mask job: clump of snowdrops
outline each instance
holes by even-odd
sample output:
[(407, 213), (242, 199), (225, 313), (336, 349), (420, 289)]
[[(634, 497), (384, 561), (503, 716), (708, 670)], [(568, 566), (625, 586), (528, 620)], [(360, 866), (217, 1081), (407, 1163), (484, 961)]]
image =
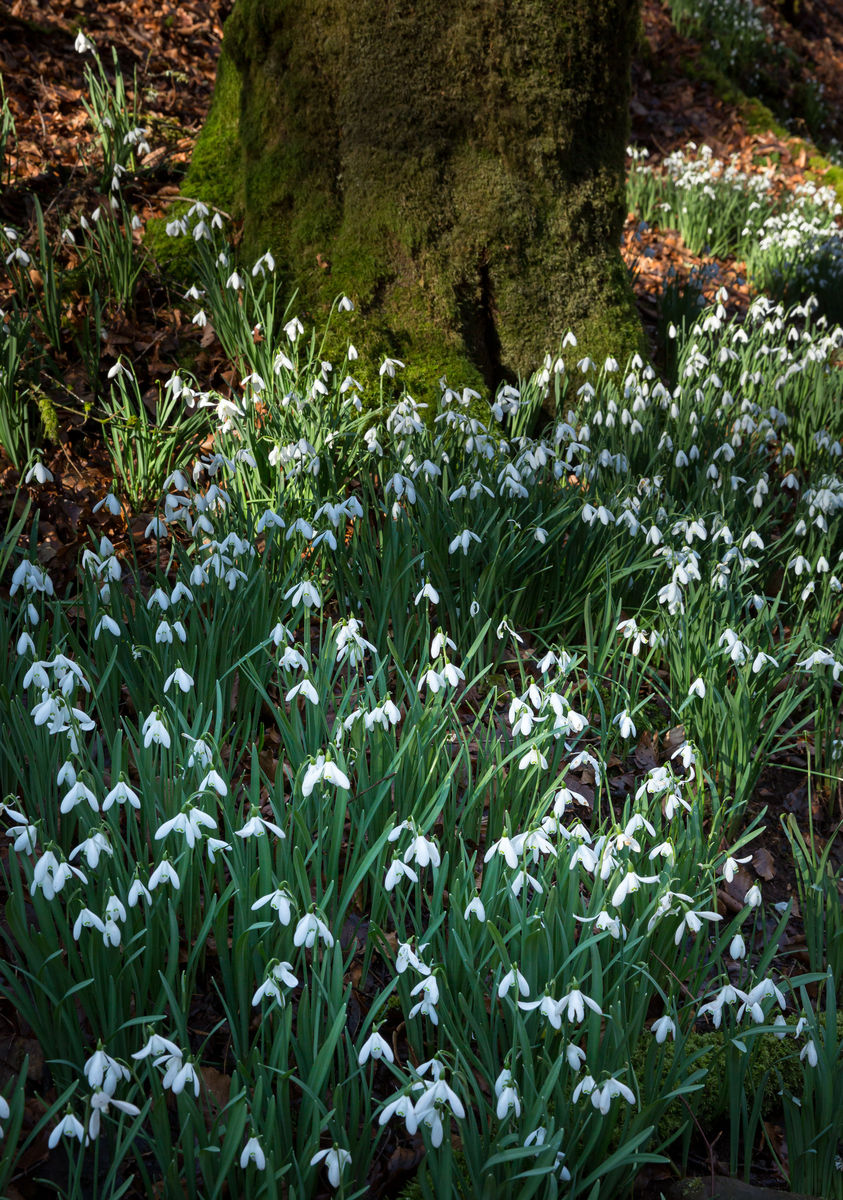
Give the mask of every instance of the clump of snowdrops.
[(839, 298), (843, 284), (843, 229), (840, 222), (841, 210), (834, 188), (809, 182), (776, 193), (773, 188), (774, 177), (771, 171), (747, 173), (715, 157), (711, 148), (690, 143), (686, 149), (669, 154), (657, 168), (647, 163), (647, 150), (628, 148), (631, 164), (627, 184), (629, 207), (647, 223), (677, 228), (692, 254), (707, 253), (721, 258), (732, 254), (746, 261), (751, 285), (759, 292), (792, 306), (814, 294), (829, 319), (843, 318)]

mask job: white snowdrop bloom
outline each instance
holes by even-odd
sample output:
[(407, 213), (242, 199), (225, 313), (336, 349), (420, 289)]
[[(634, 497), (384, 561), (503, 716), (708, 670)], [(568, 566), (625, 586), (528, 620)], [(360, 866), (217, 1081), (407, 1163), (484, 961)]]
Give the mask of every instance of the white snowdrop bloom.
[(745, 942), (741, 934), (737, 933), (731, 940), (728, 953), (731, 958), (738, 961), (746, 957), (746, 947)]
[(249, 817), (241, 829), (235, 831), (235, 835), (245, 840), (252, 837), (260, 838), (266, 836), (268, 830), (280, 839), (285, 839), (286, 835), (280, 827), (262, 817), (258, 808), (252, 804)]
[(613, 723), (618, 724), (621, 737), (625, 739), (636, 737), (636, 728), (628, 711), (625, 709), (613, 719)]
[(99, 812), (99, 806), (96, 797), (90, 788), (81, 781), (77, 780), (64, 796), (60, 806), (60, 813), (66, 814), (72, 811), (81, 801), (86, 801), (94, 812)]
[(496, 1106), (496, 1117), (502, 1121), (512, 1113), (518, 1118), (521, 1114), (521, 1101), (511, 1073), (508, 1069), (504, 1069), (498, 1077), (495, 1083), (495, 1090), (497, 1099)]
[(167, 678), (164, 684), (164, 692), (167, 693), (171, 685), (175, 682), (180, 691), (185, 695), (194, 687), (194, 679), (185, 671), (181, 667), (177, 667)]
[(614, 890), (611, 899), (613, 907), (620, 907), (628, 895), (639, 890), (642, 883), (657, 883), (660, 876), (640, 876), (634, 871), (630, 869)]
[(282, 887), (259, 898), (251, 905), (251, 911), (258, 911), (267, 904), (277, 913), (279, 923), (284, 926), (290, 924), (294, 902), (292, 896), (287, 889)]
[(503, 977), (498, 987), (497, 992), (499, 998), (503, 999), (514, 986), (517, 990), (517, 993), (524, 997), (529, 996), (530, 990), (528, 982), (516, 965), (513, 965), (509, 971)]
[(421, 995), (421, 999), (411, 1008), (408, 1014), (408, 1019), (412, 1019), (419, 1015), (427, 1017), (433, 1025), (439, 1025), (439, 1018), (436, 1006), (439, 1000), (439, 991), (438, 984), (433, 974), (429, 974), (417, 983), (411, 991), (411, 996)]
[(160, 745), (167, 749), (171, 746), (170, 736), (157, 711), (152, 711), (143, 722), (142, 731), (144, 748), (148, 748), (153, 744)]
[(177, 890), (180, 888), (180, 879), (175, 869), (166, 857), (165, 857), (155, 869), (150, 876), (148, 883), (148, 892), (155, 890), (162, 882), (167, 882)]
[(806, 1061), (811, 1068), (816, 1067), (818, 1062), (818, 1055), (816, 1045), (813, 1040), (809, 1040), (802, 1049), (799, 1056), (801, 1061)]
[(762, 896), (760, 887), (755, 883), (747, 891), (744, 898), (744, 903), (751, 908), (759, 907), (762, 902)]
[(729, 856), (726, 858), (723, 871), (723, 877), (728, 883), (732, 882), (739, 869), (740, 865), (751, 861), (751, 854), (742, 858), (736, 858)]
[(394, 858), (386, 873), (384, 880), (384, 887), (387, 892), (392, 891), (400, 880), (404, 877), (414, 883), (418, 883), (418, 876), (416, 872), (399, 858)]
[(223, 797), (228, 794), (228, 786), (225, 780), (212, 768), (203, 778), (200, 782), (197, 789), (199, 791), (214, 790), (218, 796)]
[(669, 1036), (676, 1040), (676, 1029), (675, 1022), (668, 1014), (664, 1014), (662, 1017), (653, 1022), (651, 1029), (656, 1038), (656, 1042), (660, 1044), (664, 1043)]
[(472, 543), (481, 544), (481, 538), (470, 529), (465, 529), (449, 543), (448, 551), (451, 556), (458, 550), (461, 549), (466, 557)]
[(431, 585), (429, 581), (426, 581), (421, 590), (417, 594), (414, 602), (417, 607), (423, 599), (427, 599), (431, 604), (439, 604), (439, 592)]
[(395, 1062), (392, 1048), (386, 1040), (381, 1036), (377, 1030), (373, 1030), (358, 1052), (358, 1063), (361, 1067), (370, 1059), (378, 1061), (382, 1058), (391, 1063)]
[(323, 607), (319, 591), (314, 584), (309, 581), (304, 581), (290, 589), (284, 594), (284, 599), (291, 599), (291, 607), (296, 608), (301, 603), (307, 608), (311, 607), (318, 608)]
[(330, 1185), (335, 1189), (339, 1189), (344, 1168), (351, 1163), (352, 1159), (350, 1152), (335, 1145), (332, 1149), (322, 1149), (311, 1158), (309, 1165), (313, 1166), (324, 1160), (328, 1175)]
[(73, 861), (79, 855), (83, 856), (89, 868), (93, 870), (97, 868), (101, 855), (104, 854), (108, 857), (113, 856), (114, 851), (104, 833), (97, 831), (90, 834), (86, 839), (71, 850), (68, 856), (69, 861)]
[(518, 763), (518, 769), (521, 771), (527, 770), (532, 766), (536, 766), (543, 770), (548, 769), (548, 760), (539, 750), (536, 746), (532, 746), (521, 758)]
[(392, 1101), (384, 1107), (379, 1117), (378, 1124), (383, 1127), (393, 1116), (398, 1116), (405, 1120), (407, 1131), (410, 1136), (416, 1133), (418, 1126), (412, 1099), (407, 1093), (402, 1093)]
[(344, 790), (350, 790), (350, 781), (347, 775), (331, 760), (321, 754), (316, 757), (314, 762), (307, 767), (302, 783), (302, 794), (305, 798), (310, 796), (317, 783), (325, 782)]
[(289, 704), (300, 696), (302, 696), (312, 704), (318, 706), (319, 702), (319, 696), (313, 684), (309, 680), (305, 679), (293, 686), (286, 694), (285, 699)]
[(37, 462), (30, 468), (26, 474), (24, 482), (28, 485), (34, 478), (37, 483), (42, 485), (45, 483), (54, 481), (54, 475), (41, 462)]
[(73, 1114), (69, 1106), (65, 1115), (53, 1129), (48, 1140), (48, 1146), (50, 1150), (55, 1149), (62, 1137), (76, 1137), (80, 1144), (88, 1140), (83, 1125)]
[(130, 908), (134, 908), (140, 899), (144, 899), (148, 904), (152, 902), (152, 895), (136, 874), (130, 888), (127, 897), (127, 902)]
[(74, 940), (78, 941), (81, 935), (82, 929), (95, 929), (102, 935), (105, 931), (105, 925), (98, 915), (92, 912), (85, 906), (77, 915), (72, 932)]
[(486, 915), (484, 906), (479, 896), (475, 896), (468, 904), (464, 911), (464, 918), (467, 922), (470, 916), (474, 916), (480, 923), (486, 922)]
[(217, 823), (215, 819), (198, 808), (193, 807), (184, 812), (180, 812), (176, 816), (161, 824), (155, 834), (155, 840), (161, 840), (173, 832), (182, 833), (188, 847), (192, 848), (201, 837), (203, 828), (217, 829)]
[(239, 1160), (240, 1169), (245, 1170), (251, 1162), (259, 1172), (265, 1170), (266, 1164), (265, 1154), (259, 1140), (256, 1136), (252, 1135), (245, 1144)]
[(323, 920), (317, 916), (315, 912), (311, 912), (304, 915), (298, 922), (294, 934), (294, 946), (312, 949), (318, 939), (322, 940), (326, 946), (330, 948), (334, 945), (334, 937)]
[(417, 684), (417, 691), (420, 693), (425, 686), (431, 694), (435, 694), (442, 690), (446, 681), (444, 675), (431, 668), (424, 672)]

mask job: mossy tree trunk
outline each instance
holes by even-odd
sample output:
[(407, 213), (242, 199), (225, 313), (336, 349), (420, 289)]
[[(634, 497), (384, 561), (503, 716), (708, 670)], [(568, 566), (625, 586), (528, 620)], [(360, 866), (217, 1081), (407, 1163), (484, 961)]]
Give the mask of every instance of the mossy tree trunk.
[(535, 368), (571, 328), (583, 353), (621, 356), (639, 345), (641, 335), (618, 246), (625, 213), (624, 172), (630, 58), (639, 25), (638, 0), (238, 0), (225, 29), (213, 109), (195, 152), (185, 189), (245, 217), (243, 246), (254, 258), (270, 247), (290, 283), (301, 290), (300, 308), (313, 314), (343, 291), (355, 299), (371, 334), (408, 359), (426, 359), (434, 371), (470, 361), (487, 383)]

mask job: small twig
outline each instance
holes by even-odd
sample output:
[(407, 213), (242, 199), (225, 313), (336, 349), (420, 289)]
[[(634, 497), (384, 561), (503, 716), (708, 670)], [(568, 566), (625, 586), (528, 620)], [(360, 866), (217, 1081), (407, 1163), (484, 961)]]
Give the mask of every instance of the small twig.
[(164, 198), (167, 203), (183, 202), (195, 204), (203, 204), (209, 209), (220, 214), (228, 220), (233, 220), (232, 216), (223, 210), (207, 201), (181, 195)]

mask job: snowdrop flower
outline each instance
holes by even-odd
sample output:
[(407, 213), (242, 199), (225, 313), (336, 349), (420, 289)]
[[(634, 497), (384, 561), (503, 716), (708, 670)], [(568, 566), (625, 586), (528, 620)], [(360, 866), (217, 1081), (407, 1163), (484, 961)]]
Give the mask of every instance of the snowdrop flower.
[(310, 581), (304, 581), (290, 589), (284, 594), (284, 599), (291, 599), (291, 607), (295, 608), (302, 604), (307, 608), (321, 608), (322, 603), (319, 591)]
[(737, 961), (746, 957), (746, 947), (742, 934), (738, 933), (731, 940), (728, 953), (731, 958)]
[(414, 883), (418, 882), (418, 875), (412, 868), (406, 865), (400, 859), (396, 858), (392, 862), (386, 873), (384, 881), (384, 887), (386, 891), (392, 891), (401, 878), (406, 878)]
[(75, 876), (87, 885), (87, 876), (79, 869), (71, 866), (65, 862), (60, 862), (52, 851), (48, 849), (41, 855), (34, 868), (30, 894), (34, 897), (36, 891), (40, 888), (46, 901), (52, 901), (63, 888), (66, 883)]
[(316, 1153), (310, 1160), (310, 1165), (313, 1166), (324, 1160), (328, 1173), (329, 1183), (335, 1189), (339, 1188), (342, 1174), (346, 1166), (350, 1164), (352, 1160), (351, 1153), (335, 1145), (330, 1149), (324, 1149)]
[(727, 983), (717, 994), (713, 1000), (701, 1006), (696, 1016), (700, 1017), (710, 1014), (715, 1028), (719, 1028), (721, 1023), (723, 1010), (726, 1005), (732, 1005), (739, 1000), (746, 1004), (747, 994)]
[(427, 581), (422, 588), (417, 594), (414, 602), (417, 607), (423, 599), (427, 599), (433, 604), (439, 604), (439, 592)]
[(84, 1125), (73, 1115), (69, 1105), (66, 1114), (58, 1124), (53, 1129), (48, 1140), (48, 1147), (52, 1150), (57, 1146), (62, 1137), (76, 1137), (80, 1143), (87, 1142)]
[(81, 781), (77, 780), (64, 796), (60, 806), (60, 813), (65, 814), (71, 812), (84, 799), (95, 813), (99, 811), (99, 806), (96, 798), (91, 789)]
[(358, 1052), (358, 1065), (363, 1066), (370, 1058), (378, 1062), (382, 1057), (392, 1064), (394, 1060), (394, 1054), (392, 1048), (386, 1040), (381, 1036), (377, 1030), (373, 1031)]
[(95, 44), (80, 30), (77, 34), (74, 44), (74, 48), (77, 53), (82, 54), (89, 52), (95, 52)]
[(142, 731), (144, 748), (148, 748), (153, 744), (162, 745), (165, 749), (169, 749), (171, 745), (171, 739), (158, 711), (154, 710), (143, 722)]
[(439, 999), (439, 989), (435, 976), (431, 973), (418, 982), (411, 990), (411, 997), (422, 993), (422, 998), (409, 1010), (408, 1019), (412, 1019), (418, 1015), (426, 1016), (430, 1019), (433, 1025), (438, 1025), (439, 1021), (438, 1014), (435, 1007)]
[(674, 935), (674, 942), (678, 947), (686, 928), (694, 936), (702, 927), (701, 917), (712, 923), (723, 919), (719, 914), (710, 910), (700, 911), (686, 910), (683, 915)]
[(669, 1035), (676, 1040), (676, 1030), (675, 1021), (667, 1014), (665, 1014), (653, 1023), (651, 1029), (655, 1036), (657, 1044), (663, 1044)]
[(201, 838), (203, 827), (216, 830), (217, 824), (215, 819), (200, 809), (192, 806), (185, 812), (181, 812), (169, 820), (161, 824), (155, 834), (155, 840), (161, 840), (173, 832), (181, 833), (185, 838), (188, 847), (192, 849), (197, 840)]
[(179, 666), (167, 678), (164, 684), (165, 695), (174, 681), (181, 692), (186, 695), (194, 685), (194, 681), (192, 677)]
[(136, 874), (128, 893), (127, 902), (130, 908), (135, 907), (140, 899), (144, 899), (150, 905), (152, 901), (151, 893)]
[(723, 870), (723, 877), (727, 883), (731, 883), (738, 871), (740, 865), (751, 861), (751, 854), (742, 858), (735, 858), (729, 855), (726, 859)]
[(688, 697), (696, 696), (701, 699), (705, 699), (706, 689), (704, 681), (701, 677), (697, 677), (692, 683), (688, 691)]
[(612, 1100), (617, 1096), (621, 1096), (629, 1103), (633, 1104), (637, 1103), (634, 1093), (627, 1085), (616, 1079), (610, 1077), (601, 1085), (593, 1089), (591, 1093), (591, 1103), (603, 1116), (609, 1112)]
[(88, 1127), (88, 1134), (90, 1139), (95, 1140), (99, 1136), (102, 1113), (107, 1112), (110, 1107), (116, 1108), (121, 1112), (130, 1116), (136, 1116), (141, 1112), (138, 1107), (128, 1102), (116, 1099), (105, 1090), (95, 1090), (90, 1098), (91, 1114)]
[(94, 928), (101, 934), (104, 934), (105, 928), (103, 921), (85, 906), (80, 912), (75, 920), (72, 932), (74, 940), (78, 941), (81, 935), (82, 930)]
[(747, 891), (744, 898), (744, 903), (751, 908), (759, 907), (762, 902), (762, 896), (760, 887), (755, 883)]
[[(410, 942), (399, 944), (396, 956), (395, 968), (397, 973), (403, 974), (410, 965), (421, 974), (428, 976), (431, 972), (431, 968), (420, 959), (413, 950)], [(425, 949), (425, 945), (419, 945), (419, 955)]]
[(327, 926), (313, 911), (302, 917), (297, 924), (294, 936), (294, 945), (298, 947), (304, 947), (311, 950), (316, 942), (317, 938), (321, 939), (327, 947), (334, 947), (334, 938)]
[(494, 1086), (497, 1099), (496, 1110), (497, 1119), (503, 1121), (512, 1111), (518, 1118), (521, 1113), (521, 1103), (511, 1071), (505, 1067), (496, 1080)]
[(540, 752), (536, 746), (532, 746), (522, 757), (518, 763), (518, 770), (523, 771), (532, 766), (536, 766), (545, 771), (548, 767), (548, 759)]
[(467, 922), (469, 918), (472, 914), (479, 922), (483, 923), (487, 920), (484, 906), (479, 896), (475, 896), (468, 904), (464, 911), (464, 918)]
[(636, 728), (628, 711), (625, 709), (613, 719), (613, 723), (618, 724), (621, 737), (625, 739), (636, 737)]
[(85, 859), (88, 866), (93, 870), (98, 866), (101, 855), (113, 856), (113, 850), (106, 836), (101, 832), (94, 832), (72, 850), (68, 857), (70, 861), (81, 854)]
[(264, 1171), (266, 1165), (265, 1155), (259, 1140), (256, 1136), (252, 1135), (246, 1142), (240, 1157), (239, 1164), (244, 1171), (252, 1162), (258, 1171)]
[(309, 680), (304, 679), (290, 689), (285, 696), (285, 702), (290, 703), (301, 695), (314, 705), (319, 705), (319, 696), (313, 684)]
[(37, 483), (42, 485), (45, 483), (54, 481), (54, 476), (42, 463), (38, 462), (28, 470), (24, 480), (25, 484), (29, 484), (33, 478)]
[(167, 858), (165, 857), (151, 875), (148, 882), (148, 891), (151, 892), (162, 882), (169, 882), (177, 891), (180, 887), (180, 880), (178, 875), (174, 868)]
[(807, 1061), (810, 1067), (816, 1067), (818, 1062), (817, 1048), (813, 1040), (809, 1040), (802, 1049), (799, 1056), (801, 1061)]
[(578, 988), (573, 988), (558, 1004), (560, 1015), (567, 1018), (570, 1022), (578, 1024), (584, 1020), (586, 1006), (599, 1015), (603, 1015), (599, 1006), (594, 1000), (583, 993)]
[(302, 324), (298, 317), (294, 317), (284, 325), (284, 330), (290, 342), (294, 344), (297, 339), (304, 331)]
[(509, 866), (513, 869), (517, 869), (519, 864), (519, 858), (514, 844), (508, 835), (504, 835), (499, 840), (489, 847), (484, 856), (484, 863), (488, 863), (497, 854), (501, 855)]
[(628, 895), (639, 890), (641, 883), (657, 883), (660, 876), (640, 876), (634, 871), (630, 869), (614, 890), (611, 900), (613, 907), (619, 908)]
[(462, 548), (463, 554), (467, 557), (472, 541), (480, 545), (481, 538), (469, 529), (465, 529), (450, 542), (448, 549), (449, 554), (453, 555), (458, 549)]
[(292, 971), (292, 963), (275, 959), (269, 962), (267, 975), (263, 983), (255, 992), (252, 998), (252, 1006), (257, 1006), (267, 996), (271, 996), (282, 1008), (285, 1002), (285, 996), (280, 992), (279, 983), (290, 989), (295, 988), (298, 984), (298, 980)]
[(213, 789), (219, 797), (225, 797), (228, 792), (228, 787), (226, 781), (218, 774), (216, 770), (211, 769), (203, 778), (200, 782), (197, 789), (200, 792)]
[(264, 837), (268, 829), (280, 839), (284, 839), (286, 835), (278, 826), (262, 817), (258, 808), (252, 804), (249, 818), (241, 829), (235, 831), (235, 835), (245, 839), (252, 837)]
[(528, 982), (518, 969), (517, 964), (514, 964), (501, 981), (498, 987), (497, 992), (499, 998), (503, 999), (513, 987), (517, 987), (517, 991), (521, 996), (526, 997), (530, 995), (530, 990)]
[(379, 375), (383, 377), (395, 378), (396, 368), (405, 368), (405, 363), (400, 360), (387, 357), (384, 360), (379, 369)]
[(283, 926), (290, 924), (294, 899), (287, 889), (282, 887), (259, 898), (251, 905), (251, 911), (257, 911), (268, 904), (277, 914), (279, 923)]
[(324, 782), (345, 790), (350, 790), (350, 781), (347, 775), (331, 760), (321, 754), (307, 767), (302, 783), (302, 795), (306, 798), (311, 795), (316, 784)]
[(100, 1042), (95, 1052), (86, 1062), (83, 1069), (83, 1073), (91, 1088), (100, 1088), (109, 1096), (113, 1096), (119, 1082), (130, 1079), (130, 1073), (128, 1069), (106, 1053)]
[(180, 1095), (188, 1086), (193, 1085), (194, 1095), (198, 1099), (200, 1091), (200, 1078), (191, 1061), (182, 1061), (174, 1056), (167, 1059), (167, 1067), (162, 1082), (162, 1086), (171, 1090), (174, 1095)]

